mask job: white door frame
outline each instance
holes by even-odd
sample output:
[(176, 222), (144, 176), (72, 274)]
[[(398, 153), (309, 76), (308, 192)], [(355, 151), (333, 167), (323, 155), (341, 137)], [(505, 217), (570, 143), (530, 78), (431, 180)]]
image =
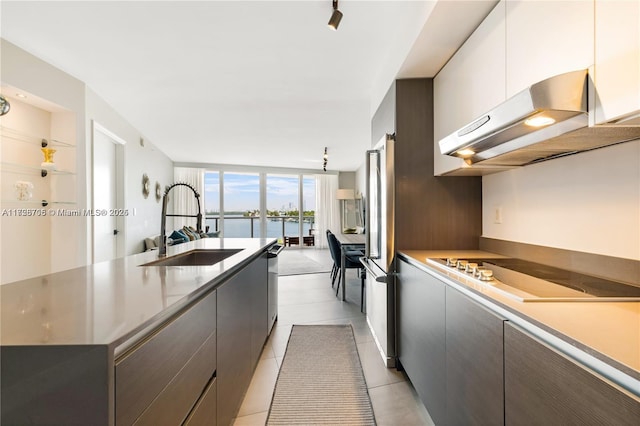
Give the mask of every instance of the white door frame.
[[(91, 200), (93, 212), (98, 207), (95, 205), (94, 170), (95, 158), (93, 157), (94, 151), (95, 135), (98, 132), (109, 138), (114, 143), (116, 150), (116, 209), (124, 209), (125, 203), (124, 168), (124, 147), (126, 141), (96, 121), (92, 119), (92, 156), (91, 179), (92, 183)], [(116, 226), (119, 232), (116, 241), (116, 257), (121, 257), (125, 254), (126, 230), (126, 216), (116, 216)], [(95, 262), (95, 228), (94, 219), (92, 216), (91, 231), (91, 236), (92, 242), (91, 246), (92, 254), (92, 262)]]

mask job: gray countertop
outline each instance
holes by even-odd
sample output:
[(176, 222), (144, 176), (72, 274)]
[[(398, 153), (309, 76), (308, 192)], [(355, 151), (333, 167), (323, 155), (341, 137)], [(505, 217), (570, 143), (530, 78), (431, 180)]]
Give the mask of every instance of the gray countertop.
[(141, 267), (140, 265), (157, 259), (157, 250), (7, 284), (0, 286), (1, 320), (0, 342), (4, 346), (35, 345), (105, 345), (116, 347), (148, 328), (158, 324), (225, 280), (266, 250), (276, 239), (229, 239), (207, 238), (168, 248), (168, 256), (195, 249), (244, 249), (219, 263), (209, 266), (153, 266)]

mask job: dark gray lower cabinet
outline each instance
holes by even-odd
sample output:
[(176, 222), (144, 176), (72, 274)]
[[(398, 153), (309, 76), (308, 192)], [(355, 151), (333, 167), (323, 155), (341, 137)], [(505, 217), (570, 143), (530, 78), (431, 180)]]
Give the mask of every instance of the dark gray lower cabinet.
[(435, 424), (442, 425), (446, 423), (446, 407), (445, 308), (445, 284), (401, 259), (397, 264), (399, 274), (396, 285), (397, 297), (397, 339), (398, 355), (400, 362)]
[(238, 411), (244, 395), (250, 383), (252, 374), (267, 336), (268, 319), (267, 308), (267, 259), (265, 254), (218, 287), (217, 327), (217, 424), (223, 426), (231, 424)]
[(397, 306), (397, 340), (399, 360), (435, 424), (440, 425), (502, 425), (504, 420), (503, 389), (503, 319), (456, 290), (451, 288), (435, 277), (400, 259), (398, 263)]
[(252, 372), (255, 367), (259, 359), (269, 332), (269, 310), (268, 301), (269, 297), (268, 292), (269, 288), (268, 281), (268, 262), (267, 253), (264, 253), (261, 258), (255, 261), (257, 271), (257, 275), (255, 280), (251, 282), (251, 319), (252, 317), (251, 348)]
[(447, 287), (446, 292), (446, 373), (447, 425), (502, 425), (504, 421), (503, 331), (504, 319), (471, 300), (466, 296), (454, 289)]
[(217, 402), (217, 379), (214, 377), (205, 390), (201, 398), (196, 405), (183, 425), (186, 426), (216, 426)]
[(554, 349), (513, 325), (506, 323), (504, 339), (505, 375), (505, 420), (507, 425), (549, 425), (553, 424), (572, 425), (638, 425), (640, 421), (640, 399), (629, 394), (561, 354)]
[(267, 254), (263, 253), (229, 279), (150, 330), (122, 354), (114, 356), (115, 348), (107, 345), (62, 345), (0, 346), (0, 406), (0, 425), (76, 425), (80, 426), (139, 425), (229, 425), (236, 415), (257, 364), (268, 333), (268, 291)]
[(115, 401), (116, 425), (154, 425), (163, 422), (167, 424), (182, 424), (203, 392), (207, 384), (214, 375), (216, 368), (216, 291), (213, 291), (176, 318), (171, 321), (140, 344), (118, 358), (115, 365)]
[(113, 363), (113, 355), (107, 346), (91, 345), (43, 346), (3, 346), (0, 350), (0, 425), (92, 425), (101, 426), (113, 425), (113, 403), (110, 404)]
[(399, 360), (436, 425), (527, 425), (638, 425), (640, 417), (640, 398), (627, 392), (574, 361), (448, 285), (400, 258), (398, 263), (397, 300), (397, 340)]

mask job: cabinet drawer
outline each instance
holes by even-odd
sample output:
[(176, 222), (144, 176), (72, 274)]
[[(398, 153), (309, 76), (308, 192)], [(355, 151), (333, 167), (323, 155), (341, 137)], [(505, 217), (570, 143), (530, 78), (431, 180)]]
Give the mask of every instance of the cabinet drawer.
[(445, 323), (446, 369), (446, 404), (447, 418), (446, 425), (504, 425), (504, 363), (503, 338), (504, 319), (456, 290), (447, 286), (446, 292)]
[(397, 343), (399, 360), (435, 424), (446, 424), (446, 417), (446, 382), (445, 292), (446, 288), (444, 283), (403, 260), (397, 262), (399, 275), (396, 282)]
[(182, 423), (200, 397), (214, 374), (216, 366), (216, 334), (214, 331), (196, 353), (135, 422), (135, 426), (153, 426), (161, 424), (176, 425)]
[(194, 355), (216, 329), (216, 292), (214, 291), (178, 316), (116, 362), (115, 371), (115, 399), (116, 425), (130, 425), (143, 413), (152, 402)]
[(217, 401), (217, 379), (214, 377), (209, 384), (207, 388), (189, 416), (183, 425), (186, 426), (216, 426), (217, 422), (216, 421), (217, 411), (216, 407)]
[(504, 348), (505, 370), (505, 422), (509, 425), (594, 425), (637, 426), (640, 418), (640, 399), (566, 356), (508, 321), (505, 325)]

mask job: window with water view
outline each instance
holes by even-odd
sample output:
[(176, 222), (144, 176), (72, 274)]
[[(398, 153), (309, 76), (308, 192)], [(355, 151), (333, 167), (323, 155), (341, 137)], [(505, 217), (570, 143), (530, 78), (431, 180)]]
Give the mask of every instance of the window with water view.
[[(265, 237), (277, 238), (311, 236), (313, 232), (315, 219), (315, 177), (287, 174), (265, 174), (263, 180), (265, 187), (265, 211), (261, 212), (260, 192), (261, 186), (261, 175), (257, 173), (219, 172), (206, 172), (205, 177), (205, 201), (206, 223), (211, 231), (224, 229), (223, 235), (228, 238)], [(263, 234), (261, 223), (262, 216), (264, 216), (265, 229)], [(219, 191), (222, 177), (222, 193)], [(224, 214), (220, 213), (223, 205)]]

